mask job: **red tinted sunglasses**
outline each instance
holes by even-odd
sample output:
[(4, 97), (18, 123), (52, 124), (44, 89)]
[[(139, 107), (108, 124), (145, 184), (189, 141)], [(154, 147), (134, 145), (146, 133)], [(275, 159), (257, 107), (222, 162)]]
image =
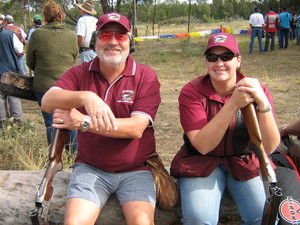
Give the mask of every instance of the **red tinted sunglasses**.
[(98, 33), (98, 37), (101, 41), (106, 42), (110, 41), (112, 38), (114, 36), (116, 40), (120, 43), (121, 43), (128, 40), (129, 36), (128, 37), (128, 33), (121, 32), (117, 31), (101, 31)]

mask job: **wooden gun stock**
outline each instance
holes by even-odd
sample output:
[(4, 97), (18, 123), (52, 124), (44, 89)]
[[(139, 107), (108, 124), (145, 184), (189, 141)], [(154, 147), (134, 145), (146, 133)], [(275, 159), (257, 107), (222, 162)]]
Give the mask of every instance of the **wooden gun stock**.
[(262, 144), (261, 135), (255, 109), (252, 103), (247, 106), (241, 110), (248, 132), (250, 136), (250, 147), (249, 145), (250, 150), (254, 151), (258, 157), (260, 164), (261, 174), (263, 180), (269, 182), (269, 188), (270, 196), (266, 202), (264, 207), (264, 211), (262, 221), (262, 225), (275, 225), (277, 221), (278, 211), (282, 193), (281, 189), (277, 187), (277, 183), (276, 176), (275, 172), (271, 165), (268, 157), (266, 153)]
[(33, 225), (47, 224), (46, 220), (48, 211), (44, 209), (43, 203), (44, 201), (49, 202), (52, 196), (53, 189), (52, 186), (52, 182), (55, 174), (63, 169), (63, 165), (61, 157), (63, 152), (64, 146), (67, 140), (69, 131), (64, 129), (55, 129), (50, 148), (49, 153), (49, 159), (50, 161), (47, 168), (41, 183), (37, 191), (35, 200), (36, 208), (32, 210), (30, 215), (31, 219)]
[(252, 103), (241, 109), (242, 114), (249, 134), (250, 136), (250, 149), (255, 152), (258, 157), (260, 164), (260, 166), (262, 177), (264, 181), (268, 181), (271, 183), (276, 183), (276, 176), (274, 170), (271, 165), (268, 157), (266, 153), (262, 144), (262, 142), (260, 130), (254, 106)]

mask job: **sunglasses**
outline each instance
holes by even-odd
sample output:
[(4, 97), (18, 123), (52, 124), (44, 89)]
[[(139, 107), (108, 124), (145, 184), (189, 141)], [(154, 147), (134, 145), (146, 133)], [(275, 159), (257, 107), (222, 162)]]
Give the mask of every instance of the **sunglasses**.
[(215, 54), (208, 54), (205, 56), (207, 61), (210, 62), (216, 62), (218, 59), (219, 58), (224, 62), (226, 62), (232, 60), (233, 58), (238, 56), (238, 54), (236, 54), (229, 52), (231, 53), (224, 53), (219, 55)]
[(114, 36), (116, 40), (120, 43), (127, 41), (129, 37), (127, 32), (123, 33), (125, 32), (113, 31), (101, 31), (98, 33), (98, 37), (101, 41), (106, 42), (110, 41), (112, 38)]

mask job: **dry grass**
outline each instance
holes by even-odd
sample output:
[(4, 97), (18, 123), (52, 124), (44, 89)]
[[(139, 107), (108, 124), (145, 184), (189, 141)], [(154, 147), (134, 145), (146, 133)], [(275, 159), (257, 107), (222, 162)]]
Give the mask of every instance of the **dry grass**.
[[(183, 85), (197, 76), (206, 73), (206, 67), (204, 62), (203, 53), (207, 43), (208, 37), (188, 39), (186, 38), (181, 40), (177, 39), (168, 39), (150, 40), (137, 43), (136, 47), (137, 51), (133, 55), (137, 62), (149, 65), (156, 71), (161, 83), (162, 104), (160, 105), (155, 125), (157, 144), (157, 150), (161, 155), (166, 165), (169, 166), (171, 160), (182, 144), (182, 130), (179, 119), (177, 98)], [(299, 70), (300, 54), (300, 46), (295, 45), (295, 41), (291, 42), (288, 50), (282, 50), (276, 49), (276, 51), (263, 54), (258, 54), (258, 44), (256, 39), (254, 53), (249, 56), (248, 52), (250, 37), (247, 35), (237, 35), (237, 39), (239, 43), (242, 57), (243, 57), (242, 68), (243, 73), (248, 76), (257, 78), (268, 87), (273, 97), (277, 114), (277, 119), (278, 125), (295, 121), (300, 116), (300, 102), (299, 98), (300, 78)], [(37, 103), (23, 100), (23, 108), (25, 116), (32, 124), (33, 129), (26, 130), (17, 138), (12, 136), (10, 140), (0, 139), (0, 153), (2, 160), (0, 160), (1, 169), (22, 169), (26, 170), (43, 168), (47, 159), (47, 148), (44, 128), (41, 115)], [(160, 27), (160, 34), (170, 34), (187, 32), (186, 26), (166, 26)], [(218, 28), (220, 24), (196, 24), (191, 26), (190, 32), (200, 31)], [(239, 21), (232, 23), (222, 23), (223, 27), (238, 29), (247, 29), (248, 25), (248, 21)], [(142, 36), (146, 30), (146, 25), (138, 25), (139, 33)], [(72, 162), (67, 160), (67, 156), (65, 156), (65, 168)]]

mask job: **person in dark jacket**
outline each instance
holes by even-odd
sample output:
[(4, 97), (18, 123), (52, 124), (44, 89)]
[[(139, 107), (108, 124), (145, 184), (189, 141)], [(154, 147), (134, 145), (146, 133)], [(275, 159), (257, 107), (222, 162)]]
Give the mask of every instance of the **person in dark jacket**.
[[(76, 62), (78, 55), (78, 51), (75, 32), (67, 29), (66, 24), (62, 22), (64, 18), (64, 15), (62, 9), (58, 4), (51, 0), (46, 2), (43, 9), (44, 20), (46, 24), (33, 32), (29, 40), (26, 56), (27, 65), (34, 73), (33, 89), (37, 97), (38, 103), (40, 105), (43, 96), (48, 89), (60, 78), (63, 73), (76, 64)], [(46, 128), (48, 144), (50, 144), (54, 130), (52, 126), (53, 114), (42, 111)], [(69, 142), (73, 143), (72, 146), (73, 150), (76, 151), (77, 145), (76, 131), (70, 131), (70, 135)]]

